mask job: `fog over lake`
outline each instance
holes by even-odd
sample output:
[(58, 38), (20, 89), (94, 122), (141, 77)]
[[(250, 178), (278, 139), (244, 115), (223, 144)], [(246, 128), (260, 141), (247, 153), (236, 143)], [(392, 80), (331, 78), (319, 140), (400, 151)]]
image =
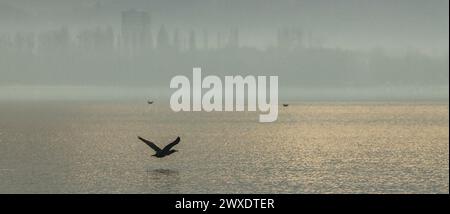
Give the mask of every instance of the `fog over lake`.
[[(378, 98), (388, 98), (392, 93), (400, 96), (413, 97), (417, 95), (443, 99), (448, 97), (449, 44), (448, 15), (448, 1), (442, 0), (423, 1), (413, 0), (381, 1), (363, 0), (322, 1), (300, 0), (283, 0), (279, 1), (255, 0), (232, 1), (218, 0), (165, 1), (157, 0), (145, 1), (91, 0), (73, 1), (41, 0), (37, 1), (19, 0), (0, 0), (0, 87), (26, 87), (22, 90), (50, 86), (90, 88), (100, 87), (99, 93), (111, 87), (126, 91), (130, 88), (149, 88), (167, 90), (172, 77), (176, 75), (190, 75), (193, 67), (202, 67), (204, 75), (279, 75), (281, 96), (289, 96), (288, 91), (311, 93), (313, 98), (318, 90), (325, 99), (335, 96), (330, 92), (340, 92), (340, 96), (352, 95), (353, 91), (368, 91), (357, 97), (362, 99), (375, 93)], [(38, 93), (45, 95), (41, 89)]]
[[(0, 0), (0, 193), (449, 193), (449, 0), (437, 0), (168, 0)], [(173, 112), (168, 101), (174, 90), (168, 87), (173, 76), (184, 75), (191, 81), (193, 67), (201, 67), (203, 76), (215, 75), (222, 80), (227, 76), (278, 76), (278, 119), (273, 123), (258, 123), (260, 112)], [(136, 137), (141, 136), (163, 146), (180, 136), (182, 141), (174, 148), (180, 151), (162, 159), (152, 157), (153, 151)]]

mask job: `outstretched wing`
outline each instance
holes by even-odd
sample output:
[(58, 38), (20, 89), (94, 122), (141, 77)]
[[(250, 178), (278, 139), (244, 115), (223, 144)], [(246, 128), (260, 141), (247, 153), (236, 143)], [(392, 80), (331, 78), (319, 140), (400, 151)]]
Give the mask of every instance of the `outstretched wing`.
[(138, 135), (138, 139), (140, 139), (142, 141), (154, 150), (156, 151), (154, 152), (158, 152), (162, 150), (161, 149), (153, 143), (139, 136)]
[(177, 145), (180, 141), (180, 137), (177, 137), (177, 139), (171, 143), (164, 147), (163, 151), (168, 152), (173, 146)]

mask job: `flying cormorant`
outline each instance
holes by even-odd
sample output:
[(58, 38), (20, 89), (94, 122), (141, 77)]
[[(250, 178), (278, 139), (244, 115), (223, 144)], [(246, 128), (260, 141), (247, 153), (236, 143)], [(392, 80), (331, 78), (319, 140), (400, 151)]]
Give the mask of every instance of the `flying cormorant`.
[(171, 143), (167, 145), (162, 149), (157, 146), (153, 143), (139, 136), (138, 137), (138, 138), (150, 147), (156, 152), (153, 156), (160, 158), (167, 156), (178, 151), (176, 150), (171, 148), (176, 145), (180, 142), (180, 137), (177, 137), (176, 140)]

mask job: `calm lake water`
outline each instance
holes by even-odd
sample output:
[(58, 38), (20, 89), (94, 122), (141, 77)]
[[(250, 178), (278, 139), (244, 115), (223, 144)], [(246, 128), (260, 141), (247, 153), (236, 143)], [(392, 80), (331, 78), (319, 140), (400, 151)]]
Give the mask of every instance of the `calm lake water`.
[[(148, 105), (144, 102), (113, 102), (49, 101), (43, 102), (0, 101), (0, 193), (449, 193), (449, 103), (296, 103), (286, 108), (280, 107), (278, 122), (263, 124), (258, 122), (258, 113), (173, 113), (166, 104)], [(137, 139), (138, 134), (162, 146), (181, 136), (181, 143), (175, 147), (180, 151), (164, 159), (152, 158), (153, 151)]]

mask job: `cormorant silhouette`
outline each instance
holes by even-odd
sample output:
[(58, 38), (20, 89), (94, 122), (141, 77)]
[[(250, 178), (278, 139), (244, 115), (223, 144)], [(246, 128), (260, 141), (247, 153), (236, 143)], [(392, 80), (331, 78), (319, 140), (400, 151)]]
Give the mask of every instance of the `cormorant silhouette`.
[(167, 156), (178, 151), (176, 150), (171, 148), (176, 145), (180, 142), (180, 137), (177, 137), (177, 139), (171, 143), (167, 145), (162, 149), (157, 146), (153, 143), (139, 136), (138, 137), (138, 138), (150, 147), (156, 152), (153, 156), (160, 158)]

